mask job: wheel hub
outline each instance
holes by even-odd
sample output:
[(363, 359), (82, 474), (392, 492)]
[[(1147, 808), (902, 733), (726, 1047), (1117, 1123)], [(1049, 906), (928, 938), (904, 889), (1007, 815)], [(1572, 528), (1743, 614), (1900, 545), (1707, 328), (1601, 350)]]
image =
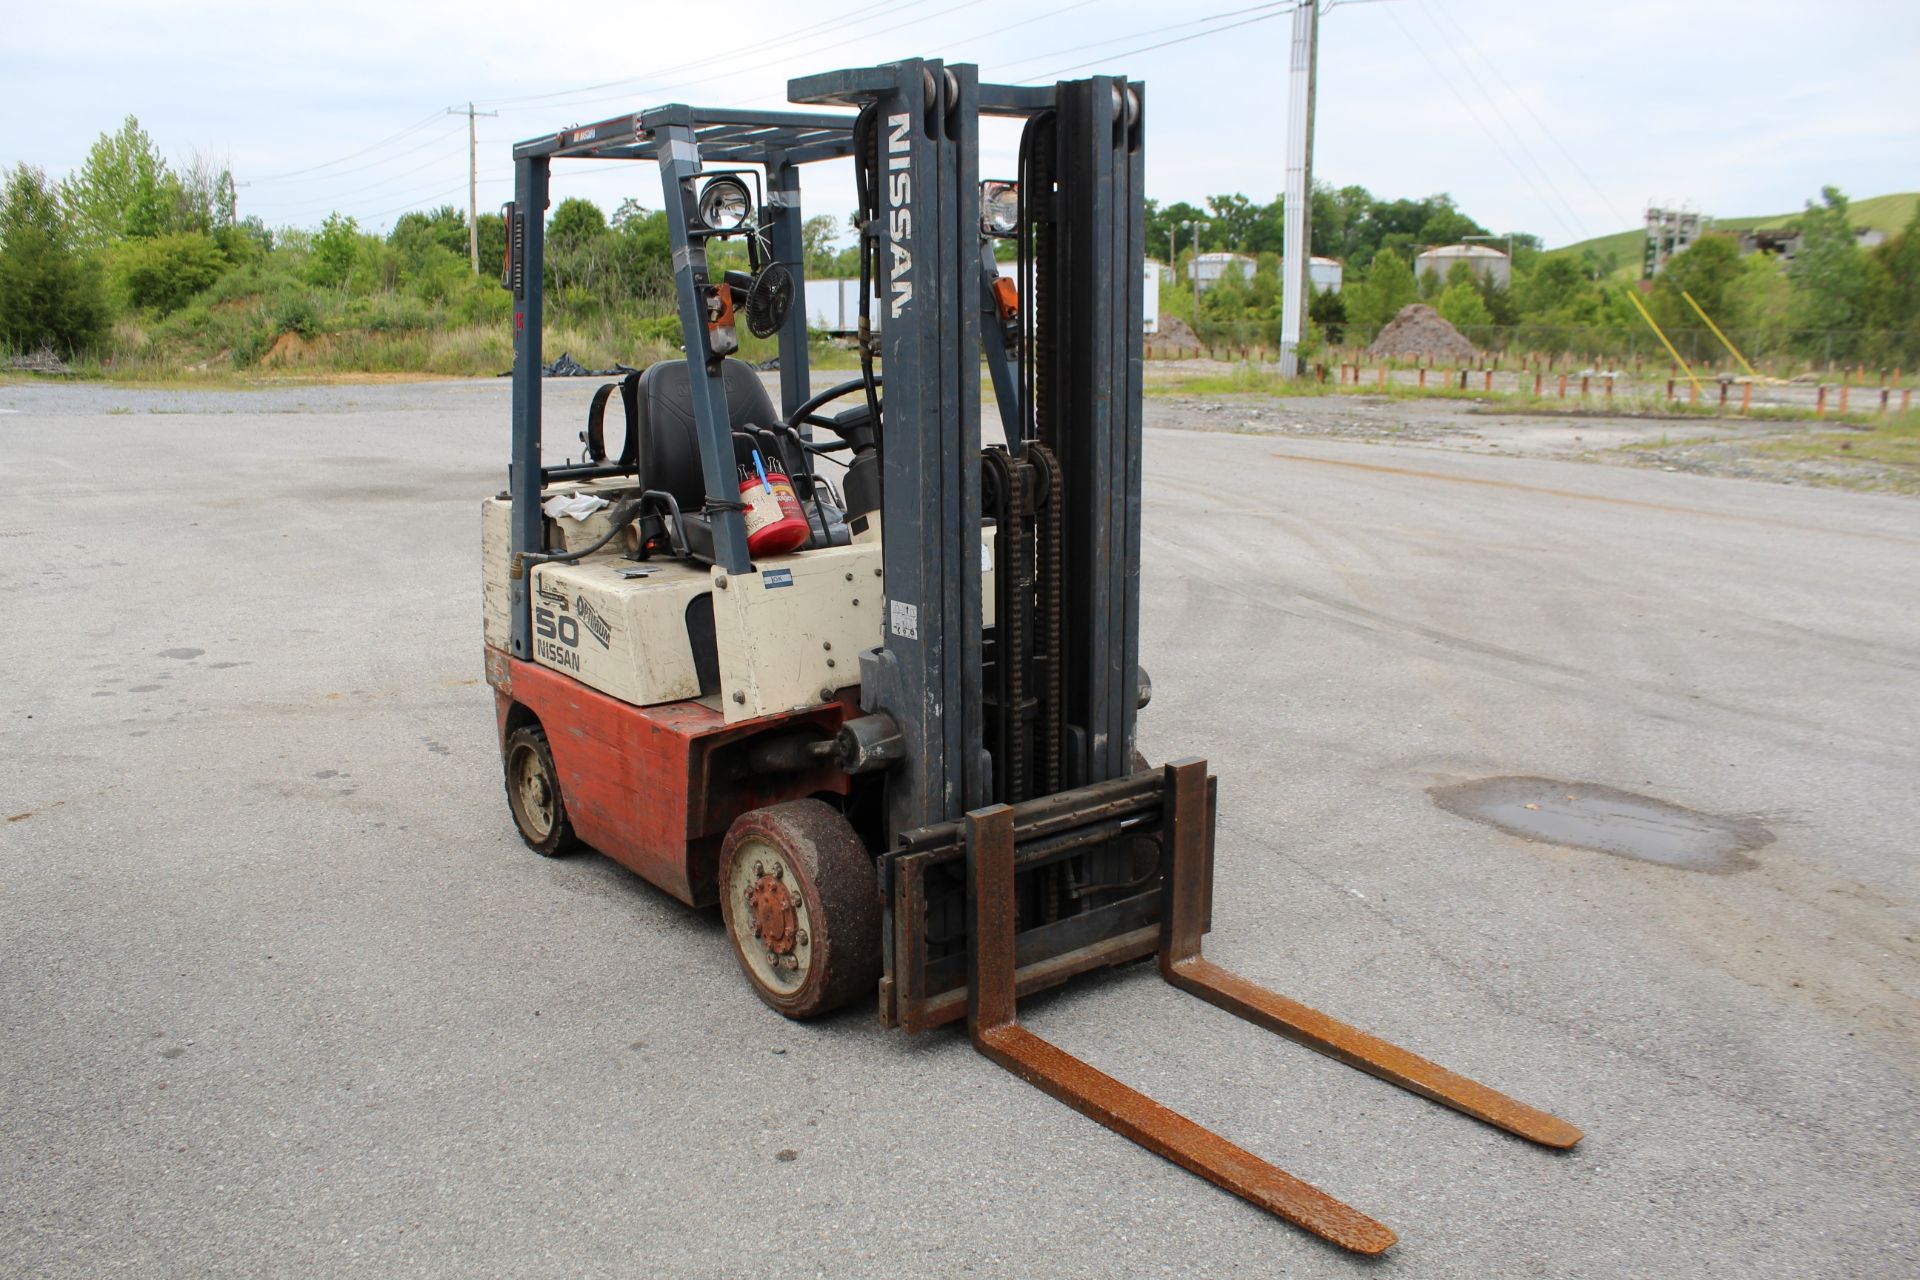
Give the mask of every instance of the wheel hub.
[(787, 956), (795, 949), (798, 931), (798, 921), (791, 894), (781, 876), (763, 874), (757, 878), (749, 891), (747, 900), (754, 934), (768, 951), (776, 956)]
[(532, 750), (523, 748), (516, 754), (513, 763), (521, 809), (530, 826), (535, 829), (536, 836), (542, 835), (551, 828), (553, 820), (553, 792), (538, 757)]

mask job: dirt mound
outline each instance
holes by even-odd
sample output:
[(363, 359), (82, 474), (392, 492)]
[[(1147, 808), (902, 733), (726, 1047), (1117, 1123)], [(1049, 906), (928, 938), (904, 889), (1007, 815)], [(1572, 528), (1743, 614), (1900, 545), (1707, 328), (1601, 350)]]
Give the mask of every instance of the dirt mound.
[(1157, 349), (1199, 350), (1201, 344), (1197, 336), (1187, 322), (1177, 317), (1163, 315), (1158, 321), (1158, 332), (1145, 336), (1147, 344)]
[(1475, 360), (1479, 354), (1473, 346), (1455, 327), (1427, 305), (1414, 303), (1403, 308), (1389, 324), (1384, 327), (1368, 350), (1369, 355), (1384, 358), (1423, 358), (1446, 361)]
[(263, 365), (287, 364), (297, 362), (310, 351), (311, 345), (298, 333), (290, 330), (281, 333), (261, 359), (259, 363)]

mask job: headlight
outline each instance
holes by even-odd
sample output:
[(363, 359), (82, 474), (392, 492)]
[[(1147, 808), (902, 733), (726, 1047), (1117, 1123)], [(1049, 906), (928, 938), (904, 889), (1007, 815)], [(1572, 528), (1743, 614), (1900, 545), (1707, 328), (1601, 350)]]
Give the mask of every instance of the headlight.
[(751, 197), (745, 185), (735, 178), (719, 177), (708, 182), (702, 190), (698, 202), (698, 211), (701, 222), (710, 231), (724, 234), (739, 230), (745, 225), (752, 210)]
[(997, 237), (1009, 237), (1017, 234), (1019, 223), (1019, 189), (1017, 183), (1008, 181), (988, 181), (980, 183), (981, 229), (983, 235)]

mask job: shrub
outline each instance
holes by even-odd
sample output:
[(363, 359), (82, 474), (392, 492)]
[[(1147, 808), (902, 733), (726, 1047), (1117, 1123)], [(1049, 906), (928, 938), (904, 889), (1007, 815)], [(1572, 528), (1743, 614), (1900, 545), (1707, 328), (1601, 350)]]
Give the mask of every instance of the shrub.
[(115, 273), (128, 301), (133, 307), (150, 309), (164, 316), (180, 308), (191, 298), (215, 284), (229, 263), (212, 237), (199, 233), (182, 233), (124, 242), (115, 255)]
[(273, 337), (285, 332), (297, 333), (303, 338), (312, 338), (319, 329), (318, 309), (313, 299), (306, 293), (289, 292), (278, 299), (272, 314)]

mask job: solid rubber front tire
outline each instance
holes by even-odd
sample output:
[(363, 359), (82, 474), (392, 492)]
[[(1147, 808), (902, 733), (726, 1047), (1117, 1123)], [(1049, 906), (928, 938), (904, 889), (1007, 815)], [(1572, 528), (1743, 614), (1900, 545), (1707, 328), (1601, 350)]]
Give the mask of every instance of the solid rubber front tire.
[(872, 859), (846, 818), (823, 801), (805, 799), (764, 807), (741, 815), (731, 826), (722, 845), (717, 875), (723, 916), (740, 969), (760, 999), (787, 1018), (802, 1019), (817, 1016), (862, 998), (874, 998), (882, 966), (882, 915)]

